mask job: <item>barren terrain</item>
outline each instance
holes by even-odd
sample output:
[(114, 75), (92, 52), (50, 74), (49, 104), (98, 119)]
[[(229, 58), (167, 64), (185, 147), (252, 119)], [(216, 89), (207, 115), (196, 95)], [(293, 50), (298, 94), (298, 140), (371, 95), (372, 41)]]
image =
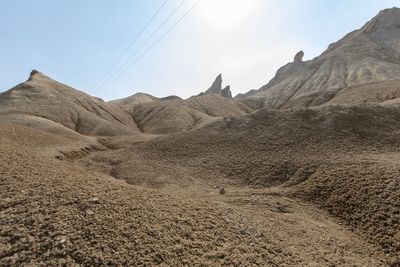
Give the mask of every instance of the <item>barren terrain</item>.
[[(337, 265), (384, 266), (389, 257), (318, 207), (287, 196), (278, 188), (242, 188), (227, 185), (227, 195), (219, 195), (216, 188), (200, 183), (177, 190), (166, 189), (151, 189), (130, 184), (97, 171), (90, 170), (75, 161), (85, 155), (109, 153), (116, 151), (97, 145), (86, 146), (79, 141), (20, 126), (2, 125), (0, 142), (2, 198), (1, 211), (1, 246), (0, 265), (74, 264), (91, 265), (231, 265), (267, 265), (271, 266), (300, 265), (330, 266)], [(70, 159), (57, 159), (53, 154), (59, 151), (86, 151), (82, 153), (70, 153)], [(141, 140), (129, 141), (135, 143)]]
[(297, 53), (293, 61), (278, 70), (275, 77), (263, 87), (233, 98), (229, 86), (222, 87), (222, 76), (218, 75), (211, 87), (187, 99), (171, 96), (159, 98), (140, 92), (126, 98), (107, 102), (70, 87), (34, 70), (26, 81), (0, 94), (0, 266), (308, 266), (400, 266), (400, 30), (400, 10), (394, 8), (384, 10), (360, 29), (350, 33), (312, 60), (302, 62), (304, 52)]

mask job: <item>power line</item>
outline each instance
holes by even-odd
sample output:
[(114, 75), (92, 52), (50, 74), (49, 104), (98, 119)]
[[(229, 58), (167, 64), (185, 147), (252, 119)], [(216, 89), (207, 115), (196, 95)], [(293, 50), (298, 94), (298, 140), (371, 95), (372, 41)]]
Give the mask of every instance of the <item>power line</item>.
[(131, 56), (127, 59), (113, 72), (109, 78), (104, 81), (103, 86), (99, 86), (101, 87), (98, 89), (102, 89), (105, 85), (107, 88), (110, 81), (111, 80), (113, 80), (113, 76), (117, 75), (119, 71), (121, 71), (136, 55), (159, 31), (171, 18), (187, 0), (182, 0), (176, 8), (164, 19), (161, 23), (150, 35), (131, 55)]
[(108, 76), (113, 69), (118, 63), (125, 55), (133, 45), (139, 38), (148, 27), (153, 21), (161, 11), (169, 0), (165, 0), (161, 5), (151, 17), (148, 21), (142, 28), (138, 33), (131, 41), (127, 47), (123, 52), (116, 60), (111, 66), (97, 83), (95, 87), (96, 87), (99, 85), (100, 85), (104, 78)]
[(109, 83), (107, 85), (105, 88), (106, 88), (114, 82), (116, 81), (123, 75), (133, 66), (141, 59), (154, 47), (169, 33), (189, 14), (200, 2), (202, 0), (198, 0), (197, 2), (178, 19), (176, 23), (175, 23), (162, 35), (135, 60), (134, 60), (130, 66), (124, 70), (115, 78)]
[(101, 87), (101, 90), (104, 86), (106, 88), (114, 81), (113, 76), (118, 75), (118, 71), (119, 73), (136, 55), (153, 37), (170, 19), (179, 9), (186, 1), (187, 0), (182, 0), (179, 4), (162, 22), (141, 45), (141, 46), (136, 49), (127, 60), (124, 61), (122, 65), (120, 65), (118, 69), (112, 73), (112, 75), (105, 81)]

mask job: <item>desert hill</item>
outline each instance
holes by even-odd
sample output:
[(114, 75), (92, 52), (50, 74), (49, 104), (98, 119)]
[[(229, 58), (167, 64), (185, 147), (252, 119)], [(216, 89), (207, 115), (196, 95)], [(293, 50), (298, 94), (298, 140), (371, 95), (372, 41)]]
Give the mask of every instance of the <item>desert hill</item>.
[(156, 134), (164, 134), (192, 130), (224, 117), (240, 116), (249, 113), (252, 109), (234, 100), (229, 99), (216, 95), (196, 96), (186, 100), (171, 100), (159, 102), (151, 102), (134, 106), (132, 116), (138, 125), (144, 132)]
[[(364, 93), (360, 86), (365, 85), (369, 88), (371, 84), (383, 81), (391, 81), (390, 91), (399, 88), (400, 72), (400, 8), (382, 10), (378, 15), (359, 29), (348, 34), (340, 40), (330, 45), (327, 50), (313, 60), (303, 61), (304, 52), (301, 51), (295, 55), (294, 61), (280, 68), (272, 80), (258, 90), (253, 90), (245, 94), (238, 96), (243, 102), (254, 108), (260, 108), (265, 107), (279, 109), (314, 106), (323, 104), (331, 100), (345, 90), (349, 91), (356, 87), (357, 94)], [(332, 101), (338, 103), (348, 103), (344, 97)], [(390, 100), (380, 97), (371, 100), (375, 101)], [(385, 95), (383, 87), (380, 91)]]
[(222, 89), (222, 77), (220, 74), (209, 89), (199, 95), (184, 100), (174, 96), (162, 98), (157, 98), (147, 94), (140, 93), (123, 99), (111, 101), (110, 103), (119, 107), (130, 113), (135, 122), (143, 132), (155, 134), (165, 134), (186, 131), (198, 128), (219, 119), (223, 117), (232, 117), (244, 115), (252, 111), (252, 109), (236, 100), (232, 99), (229, 87)]
[(109, 103), (115, 105), (119, 106), (125, 110), (129, 112), (132, 112), (132, 108), (137, 105), (151, 102), (155, 102), (169, 100), (181, 100), (181, 98), (177, 96), (169, 96), (162, 98), (158, 98), (149, 94), (143, 93), (137, 93), (133, 95), (122, 99), (120, 99), (109, 101)]
[[(108, 103), (58, 82), (37, 71), (32, 71), (28, 80), (5, 92), (0, 94), (0, 122), (18, 122), (22, 125), (26, 125), (64, 134), (70, 134), (69, 129), (85, 135), (100, 136), (109, 136), (139, 134), (143, 133), (162, 134), (191, 130), (224, 117), (238, 116), (250, 113), (252, 109), (237, 101), (214, 93), (209, 93), (184, 100), (176, 96), (170, 96), (163, 98), (159, 98), (143, 93), (139, 93), (123, 99), (111, 101)], [(60, 124), (68, 129), (59, 127)]]
[(32, 71), (28, 80), (3, 93), (0, 94), (0, 121), (18, 121), (23, 124), (35, 125), (38, 120), (44, 121), (43, 118), (49, 121), (49, 129), (54, 122), (85, 135), (110, 135), (133, 134), (140, 132), (132, 119), (126, 112), (119, 108), (110, 105), (98, 98), (93, 97), (60, 83), (37, 71)]

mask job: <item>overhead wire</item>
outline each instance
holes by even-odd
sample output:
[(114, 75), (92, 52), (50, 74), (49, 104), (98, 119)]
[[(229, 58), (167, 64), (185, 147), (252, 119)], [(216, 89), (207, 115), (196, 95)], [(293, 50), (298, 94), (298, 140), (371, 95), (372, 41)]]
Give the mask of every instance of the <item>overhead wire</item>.
[(105, 88), (108, 88), (112, 83), (116, 81), (123, 75), (133, 66), (141, 59), (153, 48), (168, 34), (188, 15), (200, 2), (202, 0), (199, 0), (189, 8), (173, 25), (165, 32), (150, 46), (138, 57), (126, 68), (115, 77), (114, 79), (109, 82)]
[(114, 71), (108, 79), (107, 78), (99, 89), (101, 89), (105, 88), (109, 86), (111, 80), (115, 80), (112, 78), (117, 75), (125, 66), (129, 64), (129, 63), (138, 53), (162, 28), (172, 17), (182, 6), (187, 0), (182, 0), (178, 5), (161, 23), (148, 37), (123, 63)]
[(169, 0), (165, 0), (152, 16), (150, 18), (148, 21), (135, 36), (130, 42), (126, 48), (114, 62), (111, 66), (111, 67), (107, 69), (107, 71), (103, 74), (101, 79), (96, 83), (95, 87), (97, 88), (103, 81), (111, 72), (114, 68), (126, 54), (139, 38), (145, 31), (154, 20), (161, 11), (165, 6)]

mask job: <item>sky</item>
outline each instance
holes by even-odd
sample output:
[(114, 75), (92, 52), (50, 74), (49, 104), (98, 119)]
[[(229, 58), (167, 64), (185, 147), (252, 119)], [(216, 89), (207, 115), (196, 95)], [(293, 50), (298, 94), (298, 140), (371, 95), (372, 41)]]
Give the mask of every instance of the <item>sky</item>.
[(265, 84), (272, 78), (279, 67), (293, 60), (294, 55), (302, 49), (305, 53), (305, 60), (312, 59), (324, 51), (330, 43), (335, 42), (349, 32), (359, 28), (383, 9), (399, 6), (400, 0), (166, 0), (34, 0), (0, 0), (0, 93), (27, 79), (31, 70), (36, 69), (57, 80), (89, 94), (107, 100), (123, 98), (139, 92), (144, 92), (160, 97), (175, 95), (186, 98), (208, 89), (217, 75), (221, 73), (224, 85), (230, 85), (234, 95), (258, 88)]

